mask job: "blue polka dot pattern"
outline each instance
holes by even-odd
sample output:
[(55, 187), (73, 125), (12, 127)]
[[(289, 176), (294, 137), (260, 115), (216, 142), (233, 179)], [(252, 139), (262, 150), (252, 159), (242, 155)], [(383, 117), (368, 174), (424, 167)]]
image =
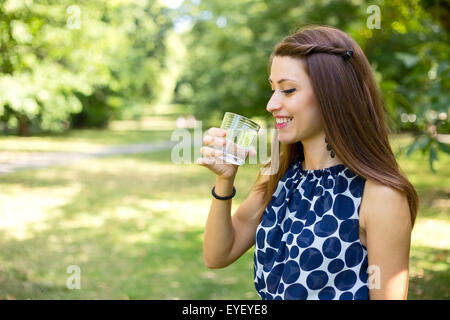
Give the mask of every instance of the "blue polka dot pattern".
[(365, 179), (355, 174), (342, 164), (323, 169), (311, 170), (304, 170), (301, 162), (298, 160), (291, 164), (278, 184), (269, 204), (263, 214), (255, 236), (254, 273), (255, 288), (263, 300), (292, 300), (303, 299), (330, 300), (350, 300), (369, 299), (367, 267), (368, 269), (367, 249), (359, 240), (359, 210), (365, 183)]

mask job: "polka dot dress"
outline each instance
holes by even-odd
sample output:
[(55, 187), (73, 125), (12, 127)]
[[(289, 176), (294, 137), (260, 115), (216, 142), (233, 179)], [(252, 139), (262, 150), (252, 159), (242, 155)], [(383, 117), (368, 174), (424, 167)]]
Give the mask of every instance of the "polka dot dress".
[(359, 213), (361, 198), (366, 180), (356, 175), (343, 164), (316, 170), (304, 170), (299, 160), (291, 164), (278, 185), (256, 231), (254, 262), (254, 280), (256, 289), (261, 298), (265, 300), (274, 299), (278, 300), (287, 299), (346, 300), (369, 299), (367, 267), (368, 269), (367, 249), (359, 240)]

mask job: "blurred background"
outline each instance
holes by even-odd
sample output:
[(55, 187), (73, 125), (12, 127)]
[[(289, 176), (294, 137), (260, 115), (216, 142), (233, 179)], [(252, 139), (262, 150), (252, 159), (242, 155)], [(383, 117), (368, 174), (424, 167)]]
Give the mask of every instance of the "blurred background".
[[(271, 94), (267, 66), (272, 47), (285, 36), (308, 24), (325, 24), (341, 28), (359, 43), (371, 63), (383, 96), (391, 130), (390, 141), (399, 163), (419, 193), (421, 204), (412, 239), (410, 270), (409, 299), (450, 299), (450, 126), (449, 0), (342, 1), (272, 0), (80, 0), (4, 0), (0, 5), (0, 299), (259, 299), (253, 286), (253, 248), (226, 269), (209, 269), (204, 266), (202, 251), (203, 230), (211, 201), (211, 188), (216, 178), (205, 168), (193, 164), (203, 141), (194, 138), (194, 130), (220, 125), (224, 112), (231, 111), (250, 117), (269, 130), (273, 125), (265, 108)], [(247, 164), (240, 168), (236, 180), (237, 194), (233, 201), (233, 212), (247, 196), (259, 170), (257, 165)], [(174, 130), (184, 130), (193, 136), (187, 145), (190, 163), (175, 164), (171, 159), (175, 140), (171, 139)]]

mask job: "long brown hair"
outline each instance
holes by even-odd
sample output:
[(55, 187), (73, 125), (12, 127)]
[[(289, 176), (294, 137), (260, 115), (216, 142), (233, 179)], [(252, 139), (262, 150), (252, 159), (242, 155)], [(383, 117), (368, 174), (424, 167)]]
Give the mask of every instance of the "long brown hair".
[[(268, 68), (270, 73), (273, 56), (287, 56), (299, 59), (303, 59), (319, 105), (325, 133), (334, 152), (351, 171), (364, 178), (373, 180), (406, 193), (413, 227), (419, 206), (419, 199), (415, 189), (399, 166), (391, 149), (388, 137), (391, 131), (385, 120), (383, 102), (370, 65), (359, 45), (343, 31), (329, 26), (309, 26), (300, 29), (293, 34), (286, 37), (276, 44), (270, 56)], [(264, 181), (260, 170), (252, 189), (263, 192), (266, 208), (277, 185), (291, 163), (300, 157), (304, 160), (303, 146), (301, 142), (291, 144), (281, 144), (277, 172)], [(343, 59), (348, 50), (354, 51), (350, 59)], [(269, 161), (262, 166), (266, 171), (273, 161)]]

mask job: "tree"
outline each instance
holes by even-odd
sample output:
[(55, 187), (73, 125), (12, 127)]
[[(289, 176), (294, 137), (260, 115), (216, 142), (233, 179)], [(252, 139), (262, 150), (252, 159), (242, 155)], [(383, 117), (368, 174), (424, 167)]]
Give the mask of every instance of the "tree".
[(157, 98), (160, 85), (158, 79), (165, 67), (165, 38), (172, 25), (171, 12), (156, 1), (110, 1), (102, 0), (73, 2), (68, 0), (56, 1), (45, 0), (27, 1), (15, 1), (9, 0), (0, 4), (0, 121), (5, 132), (10, 127), (18, 129), (19, 134), (28, 134), (30, 129), (57, 131), (70, 127), (72, 119), (78, 126), (91, 125), (105, 125), (113, 114), (120, 114), (122, 110), (143, 101), (150, 102)]

